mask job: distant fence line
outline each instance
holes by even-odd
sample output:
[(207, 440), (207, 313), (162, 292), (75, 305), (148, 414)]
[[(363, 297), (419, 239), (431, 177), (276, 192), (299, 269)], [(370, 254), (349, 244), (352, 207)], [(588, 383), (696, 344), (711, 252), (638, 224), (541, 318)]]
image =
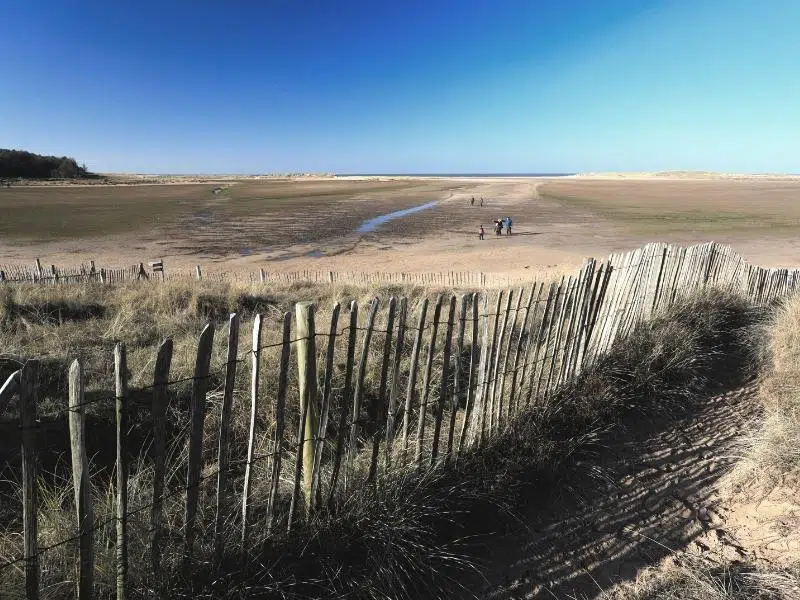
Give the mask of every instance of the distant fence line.
[(282, 272), (271, 272), (262, 268), (252, 272), (225, 272), (205, 273), (199, 264), (192, 272), (167, 269), (160, 260), (161, 270), (155, 271), (146, 267), (144, 263), (122, 268), (97, 268), (93, 262), (76, 267), (59, 268), (54, 265), (45, 268), (37, 258), (33, 266), (13, 265), (0, 265), (0, 283), (29, 283), (60, 284), (93, 282), (111, 284), (139, 281), (167, 281), (198, 280), (223, 282), (227, 281), (247, 283), (334, 283), (360, 285), (385, 284), (478, 288), (505, 286), (534, 281), (537, 276), (521, 274), (515, 275), (461, 271), (404, 273), (400, 272), (361, 272), (305, 270)]
[[(164, 565), (165, 545), (178, 544), (186, 574), (197, 566), (199, 546), (213, 548), (213, 561), (219, 561), (226, 550), (251, 551), (255, 531), (282, 536), (302, 520), (326, 511), (348, 493), (411, 469), (449, 468), (466, 449), (481, 448), (519, 413), (549, 398), (644, 319), (707, 286), (741, 292), (761, 306), (797, 290), (798, 270), (753, 268), (727, 246), (711, 243), (687, 248), (655, 243), (603, 262), (589, 258), (577, 274), (552, 283), (534, 282), (519, 290), (439, 295), (430, 307), (428, 299), (392, 298), (383, 305), (377, 298), (365, 306), (335, 304), (326, 323), (316, 323), (316, 306), (302, 301), (284, 315), (276, 343), (262, 344), (263, 320), (258, 314), (252, 322), (252, 340), (241, 341), (239, 315), (231, 314), (225, 333), (226, 359), (218, 373), (210, 369), (216, 326), (210, 322), (199, 335), (193, 376), (176, 380), (169, 377), (174, 341), (165, 338), (155, 354), (152, 386), (129, 389), (125, 342), (114, 348), (115, 377), (105, 398), (85, 400), (83, 363), (74, 360), (69, 370), (69, 406), (59, 418), (68, 419), (77, 524), (74, 537), (45, 547), (38, 537), (37, 423), (39, 360), (29, 360), (0, 388), (0, 417), (16, 403), (22, 432), (21, 462), (23, 509), (20, 549), (16, 556), (0, 565), (0, 574), (12, 569), (28, 599), (39, 599), (43, 576), (50, 582), (70, 580), (70, 576), (40, 569), (41, 555), (70, 543), (76, 556), (78, 599), (97, 594), (95, 564), (99, 552), (108, 553), (116, 567), (115, 589), (100, 590), (106, 596), (129, 597), (128, 566), (132, 527), (144, 538), (151, 589), (160, 590), (172, 565)], [(113, 403), (117, 425), (117, 461), (113, 479), (114, 511), (106, 520), (95, 517), (85, 442), (85, 407), (104, 400)], [(130, 504), (131, 473), (130, 457), (140, 453), (129, 445), (128, 414), (132, 395), (149, 397), (150, 443), (137, 469), (149, 476), (147, 502)], [(231, 412), (236, 401), (249, 416), (248, 441), (236, 446), (230, 435)], [(184, 437), (167, 440), (168, 404), (185, 416)], [(219, 438), (212, 457), (205, 427), (210, 416), (219, 424)], [(182, 505), (181, 524), (165, 518), (165, 502)], [(188, 411), (170, 404), (181, 390), (188, 393)], [(175, 448), (182, 449), (183, 463), (167, 466)], [(113, 548), (98, 544), (100, 532)]]
[[(334, 283), (360, 285), (387, 284), (453, 287), (468, 289), (494, 288), (536, 282), (542, 275), (534, 268), (530, 274), (521, 273), (515, 274), (466, 271), (424, 272), (362, 272), (305, 270), (282, 272), (271, 272), (261, 268), (256, 272), (228, 272), (204, 273), (200, 264), (191, 271), (168, 270), (162, 261), (149, 263), (150, 270), (142, 263), (122, 268), (97, 268), (94, 262), (76, 267), (58, 268), (54, 265), (45, 268), (37, 258), (33, 266), (13, 265), (0, 266), (0, 283), (78, 283), (95, 282), (113, 284), (134, 281), (173, 281), (188, 280), (225, 281), (249, 283)], [(764, 279), (779, 287), (782, 276), (787, 278), (787, 286), (799, 270), (766, 268), (750, 265), (728, 246), (712, 242), (701, 245), (682, 247), (661, 243), (649, 244), (632, 252), (612, 253), (606, 262), (617, 269), (638, 269), (637, 274), (632, 280), (641, 282), (641, 275), (648, 269), (648, 277), (658, 279), (659, 275), (653, 268), (663, 269), (666, 282), (648, 282), (658, 286), (677, 284), (669, 277), (702, 261), (709, 271), (702, 276), (713, 283), (722, 280), (732, 289), (740, 289), (748, 293)]]

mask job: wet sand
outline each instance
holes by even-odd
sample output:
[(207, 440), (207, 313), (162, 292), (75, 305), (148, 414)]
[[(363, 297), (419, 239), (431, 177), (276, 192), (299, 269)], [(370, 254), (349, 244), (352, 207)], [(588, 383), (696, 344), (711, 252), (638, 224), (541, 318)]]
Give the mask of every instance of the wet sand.
[[(216, 185), (182, 184), (114, 187), (56, 188), (0, 190), (0, 207), (8, 215), (0, 240), (0, 263), (29, 264), (38, 256), (44, 263), (68, 266), (95, 260), (99, 265), (122, 266), (162, 257), (169, 268), (187, 270), (200, 263), (207, 272), (268, 270), (272, 272), (302, 270), (421, 272), (461, 270), (510, 273), (556, 266), (575, 267), (587, 256), (605, 257), (611, 251), (631, 249), (649, 241), (667, 241), (686, 244), (713, 240), (729, 243), (753, 263), (769, 266), (800, 264), (800, 244), (795, 233), (800, 221), (800, 179), (641, 178), (621, 180), (605, 176), (557, 178), (338, 178), (306, 180), (258, 180), (226, 181), (222, 193), (212, 193)], [(370, 232), (357, 231), (366, 221), (433, 202), (437, 204), (381, 223)], [(490, 222), (507, 215), (514, 219), (514, 236), (496, 238)], [(39, 223), (28, 214), (35, 206), (50, 219)], [(478, 240), (479, 225), (486, 229), (486, 240)]]

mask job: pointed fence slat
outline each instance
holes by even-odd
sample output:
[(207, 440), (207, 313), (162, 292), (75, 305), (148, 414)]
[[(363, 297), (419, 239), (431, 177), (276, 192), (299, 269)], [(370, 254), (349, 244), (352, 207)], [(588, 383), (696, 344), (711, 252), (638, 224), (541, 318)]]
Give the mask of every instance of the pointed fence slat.
[(128, 595), (127, 585), (128, 571), (128, 541), (127, 528), (128, 506), (128, 477), (129, 473), (128, 454), (128, 408), (127, 404), (128, 388), (127, 359), (125, 344), (120, 342), (115, 345), (114, 355), (115, 361), (115, 385), (116, 397), (115, 401), (116, 423), (116, 551), (116, 594), (117, 600), (125, 600)]
[(479, 295), (473, 292), (470, 299), (472, 312), (471, 315), (471, 347), (469, 365), (469, 371), (467, 381), (466, 400), (462, 425), (460, 432), (456, 454), (457, 456), (461, 454), (464, 446), (468, 426), (469, 427), (474, 409), (477, 387), (475, 379), (477, 371), (480, 350), (478, 342), (479, 326), (479, 308), (478, 303)]
[[(285, 422), (284, 418), (288, 384), (289, 366), (291, 350), (291, 315), (288, 311), (283, 314), (283, 325), (278, 386), (274, 407), (274, 421), (275, 425), (271, 448), (271, 459), (270, 484), (265, 518), (267, 533), (271, 533), (273, 527), (276, 504), (282, 466), (283, 444), (285, 429)], [(249, 465), (253, 460), (252, 456), (248, 460)], [(254, 329), (254, 345), (256, 338)]]
[(435, 303), (433, 319), (423, 382), (423, 388), (419, 406), (417, 430), (417, 440), (415, 456), (415, 463), (419, 469), (422, 467), (422, 462), (426, 424), (428, 402), (430, 393), (431, 381), (438, 329), (443, 300), (443, 296), (439, 293)]
[(367, 481), (374, 482), (377, 472), (380, 443), (386, 434), (387, 399), (386, 392), (390, 361), (396, 306), (396, 299), (392, 296), (389, 300), (388, 312), (384, 337), (383, 357), (381, 364), (378, 393), (371, 407), (370, 416), (375, 429), (372, 435), (372, 451)]
[(339, 314), (341, 307), (340, 303), (336, 302), (333, 307), (331, 317), (326, 354), (325, 369), (320, 415), (314, 454), (314, 461), (313, 478), (311, 494), (312, 501), (315, 505), (320, 497), (321, 464), (325, 445), (329, 419), (331, 388), (333, 373), (333, 366)]
[(255, 451), (255, 429), (257, 416), (260, 380), (259, 374), (261, 352), (262, 318), (260, 314), (256, 314), (254, 319), (252, 336), (251, 355), (251, 370), (250, 387), (251, 395), (248, 442), (242, 498), (242, 543), (244, 544), (248, 538), (250, 522), (250, 499), (252, 484), (253, 463)]
[(362, 342), (362, 350), (357, 373), (353, 403), (353, 408), (347, 466), (345, 470), (345, 490), (349, 487), (349, 479), (353, 477), (353, 470), (358, 448), (358, 441), (361, 429), (361, 412), (364, 395), (364, 387), (371, 340), (374, 328), (375, 321), (379, 306), (379, 301), (376, 297), (372, 302), (366, 325)]
[[(517, 410), (516, 402), (517, 394), (517, 381), (524, 382), (525, 367), (520, 366), (520, 360), (522, 356), (523, 341), (526, 340), (528, 344), (531, 336), (531, 332), (528, 328), (528, 323), (530, 319), (531, 306), (538, 305), (544, 283), (531, 287), (525, 307), (525, 312), (519, 332), (512, 365), (512, 376), (509, 394), (509, 413), (514, 414)], [(522, 376), (518, 373), (522, 367)]]
[(193, 569), (196, 524), (201, 478), (205, 415), (209, 373), (215, 328), (213, 323), (208, 323), (202, 332), (199, 340), (192, 382), (190, 406), (190, 432), (186, 487), (186, 497), (184, 527), (183, 573), (189, 580)]
[(74, 360), (69, 371), (69, 426), (73, 481), (78, 530), (78, 569), (76, 578), (77, 590), (76, 599), (81, 600), (88, 600), (93, 597), (94, 577), (94, 517), (88, 461), (85, 439), (85, 405), (83, 369), (80, 360)]
[(408, 444), (408, 438), (410, 426), (411, 412), (417, 377), (419, 357), (425, 328), (428, 299), (423, 297), (417, 323), (416, 334), (411, 359), (403, 417), (402, 438), (402, 449), (403, 459), (405, 460)]
[(350, 413), (353, 396), (352, 378), (354, 367), (354, 362), (358, 324), (358, 305), (354, 300), (350, 306), (350, 319), (348, 329), (348, 344), (346, 362), (344, 388), (337, 431), (336, 447), (334, 457), (334, 463), (331, 476), (328, 500), (328, 506), (332, 507), (337, 488), (338, 479), (344, 452), (346, 435), (348, 430), (346, 426), (348, 413)]
[(150, 550), (151, 566), (158, 590), (159, 597), (164, 598), (166, 594), (166, 590), (162, 576), (161, 541), (163, 531), (163, 513), (164, 491), (166, 472), (166, 412), (168, 400), (168, 383), (173, 351), (173, 342), (171, 338), (165, 338), (158, 348), (155, 366), (152, 405), (151, 409), (153, 422), (153, 461), (154, 465), (153, 488), (153, 504), (151, 512), (151, 527)]
[(451, 296), (449, 300), (449, 305), (444, 344), (442, 363), (442, 371), (438, 403), (436, 408), (434, 430), (431, 452), (431, 466), (435, 466), (438, 457), (439, 445), (443, 415), (445, 407), (445, 403), (448, 397), (449, 379), (454, 315), (455, 311), (455, 296)]
[(483, 308), (481, 317), (481, 348), (476, 382), (478, 386), (476, 396), (475, 405), (473, 411), (473, 420), (475, 423), (475, 441), (479, 447), (483, 447), (486, 439), (487, 429), (487, 408), (488, 404), (486, 400), (487, 390), (487, 371), (489, 362), (490, 350), (489, 320), (488, 307), (488, 296), (483, 294)]
[(19, 387), (21, 438), (23, 519), (23, 548), (25, 587), (27, 600), (40, 600), (40, 568), (38, 542), (38, 511), (39, 507), (38, 478), (38, 460), (36, 430), (38, 394), (39, 360), (27, 360), (20, 371), (20, 383)]
[[(502, 416), (503, 401), (506, 399), (506, 384), (508, 372), (509, 359), (511, 355), (514, 336), (524, 293), (524, 289), (520, 288), (517, 297), (517, 302), (513, 311), (512, 319), (508, 334), (508, 339), (507, 346), (502, 363), (502, 369), (500, 375), (499, 391), (500, 399), (500, 405), (499, 409)], [(505, 418), (509, 419), (512, 413), (511, 399), (510, 394), (505, 403), (507, 413)], [(518, 335), (518, 339), (522, 338), (521, 330)], [(532, 294), (532, 289), (529, 295)]]
[(501, 290), (498, 294), (496, 306), (493, 314), (494, 318), (494, 323), (492, 327), (492, 335), (488, 359), (486, 366), (487, 371), (484, 376), (484, 386), (483, 395), (484, 409), (488, 411), (488, 416), (489, 420), (488, 424), (489, 432), (493, 434), (495, 427), (495, 423), (494, 398), (492, 392), (494, 386), (493, 371), (492, 367), (497, 353), (498, 335), (498, 326), (501, 313), (502, 302), (505, 292)]
[(225, 380), (223, 398), (220, 413), (220, 422), (218, 446), (218, 466), (217, 479), (216, 510), (214, 526), (214, 564), (219, 566), (222, 557), (227, 529), (226, 521), (229, 511), (229, 486), (228, 479), (230, 463), (230, 423), (238, 361), (239, 326), (241, 322), (237, 313), (231, 313), (229, 319), (227, 353), (225, 367)]
[(395, 428), (399, 403), (398, 398), (400, 391), (400, 372), (405, 342), (407, 309), (407, 297), (402, 297), (399, 304), (398, 327), (397, 339), (395, 345), (394, 358), (392, 368), (392, 381), (389, 396), (389, 403), (387, 415), (386, 440), (386, 463), (388, 469), (391, 466), (392, 456), (392, 448), (395, 435)]
[(450, 417), (446, 452), (448, 459), (452, 456), (456, 424), (457, 412), (460, 406), (463, 392), (463, 350), (466, 327), (467, 307), (469, 298), (466, 294), (462, 294), (459, 302), (458, 325), (456, 339), (453, 392), (451, 396), (450, 409)]

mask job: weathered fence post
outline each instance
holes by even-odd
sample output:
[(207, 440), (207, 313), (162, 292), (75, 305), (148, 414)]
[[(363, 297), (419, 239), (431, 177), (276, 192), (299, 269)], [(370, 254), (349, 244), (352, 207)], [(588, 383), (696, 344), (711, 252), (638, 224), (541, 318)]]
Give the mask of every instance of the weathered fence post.
[(353, 396), (352, 378), (354, 365), (358, 316), (358, 304), (352, 300), (350, 307), (350, 319), (348, 329), (348, 342), (343, 396), (338, 427), (335, 453), (328, 499), (328, 507), (332, 506), (336, 491), (338, 478), (341, 466), (347, 430), (346, 422)]
[(226, 525), (225, 520), (228, 514), (228, 498), (229, 494), (228, 475), (230, 451), (229, 433), (230, 427), (230, 420), (238, 360), (239, 327), (240, 323), (239, 317), (235, 312), (229, 315), (228, 339), (224, 390), (220, 418), (217, 483), (216, 511), (214, 529), (214, 564), (219, 565), (223, 555), (226, 532)]
[(115, 359), (116, 417), (117, 454), (116, 509), (116, 590), (117, 600), (125, 600), (127, 595), (128, 553), (127, 522), (129, 465), (128, 464), (128, 416), (127, 397), (128, 393), (126, 347), (122, 342), (116, 344), (114, 354)]
[(407, 311), (407, 298), (403, 296), (400, 300), (398, 324), (398, 332), (395, 347), (394, 358), (392, 370), (392, 381), (389, 396), (389, 405), (387, 415), (386, 444), (386, 463), (387, 469), (391, 464), (391, 454), (395, 433), (395, 429), (398, 407), (398, 395), (400, 392), (399, 383), (401, 363), (405, 340)]
[(38, 549), (38, 491), (37, 466), (38, 458), (36, 444), (36, 428), (38, 397), (38, 380), (39, 364), (38, 360), (29, 360), (24, 363), (20, 375), (19, 391), (21, 432), (22, 485), (23, 499), (23, 540), (25, 587), (27, 600), (39, 600), (40, 567)]
[(190, 434), (187, 473), (184, 531), (185, 539), (183, 561), (183, 572), (187, 580), (191, 579), (195, 537), (195, 529), (201, 479), (203, 442), (206, 401), (210, 364), (215, 327), (212, 322), (205, 326), (200, 336), (195, 363), (190, 404)]
[(428, 298), (423, 298), (420, 308), (415, 339), (412, 352), (403, 417), (402, 434), (402, 453), (404, 462), (406, 457), (408, 441), (408, 435), (410, 424), (410, 417), (418, 370), (418, 362), (425, 326), (428, 303)]
[[(524, 385), (524, 376), (526, 364), (521, 367), (523, 376), (520, 376), (519, 372), (520, 366), (519, 361), (523, 355), (522, 351), (523, 347), (523, 339), (525, 339), (525, 350), (527, 351), (529, 345), (533, 327), (533, 323), (528, 330), (526, 330), (530, 316), (531, 306), (534, 306), (534, 312), (539, 302), (544, 285), (543, 283), (538, 285), (535, 282), (529, 293), (527, 302), (525, 306), (525, 312), (519, 333), (513, 361), (511, 385), (509, 395), (509, 411), (512, 415), (516, 411), (517, 407), (516, 401), (517, 397), (517, 384), (519, 381), (520, 386)], [(538, 288), (536, 296), (535, 305), (534, 302), (534, 292)]]
[(242, 496), (242, 545), (245, 544), (249, 532), (250, 518), (250, 496), (252, 484), (252, 475), (255, 441), (255, 428), (257, 413), (260, 380), (259, 371), (261, 348), (262, 320), (261, 314), (256, 314), (254, 318), (251, 351), (251, 396), (247, 458)]
[(491, 342), (489, 346), (489, 353), (486, 365), (486, 372), (484, 376), (484, 398), (485, 406), (489, 412), (489, 431), (493, 430), (494, 426), (494, 417), (493, 410), (494, 406), (491, 393), (493, 381), (492, 374), (492, 369), (496, 348), (499, 320), (503, 297), (505, 292), (500, 290), (497, 296), (497, 301), (494, 314), (494, 322), (491, 331)]
[(166, 423), (167, 391), (173, 348), (173, 342), (171, 338), (165, 338), (158, 348), (154, 372), (154, 380), (152, 404), (154, 473), (153, 480), (153, 503), (151, 513), (151, 567), (159, 592), (159, 597), (165, 598), (165, 590), (161, 576), (162, 569), (161, 560), (161, 537), (163, 506), (163, 498), (166, 470)]
[(315, 446), (313, 477), (311, 496), (314, 506), (320, 499), (321, 463), (326, 439), (329, 417), (330, 401), (334, 358), (338, 321), (341, 306), (339, 302), (335, 302), (333, 307), (326, 351), (325, 371), (322, 396), (322, 403)]
[[(284, 414), (288, 385), (288, 376), (291, 346), (291, 313), (285, 312), (283, 318), (282, 348), (280, 362), (278, 388), (274, 415), (275, 429), (272, 447), (270, 486), (266, 513), (267, 527), (267, 533), (271, 532), (273, 524), (273, 518), (281, 472), (283, 439), (285, 428)], [(253, 454), (251, 445), (249, 452), (248, 467), (252, 468)], [(243, 506), (243, 513), (247, 515), (249, 520), (248, 506)], [(255, 415), (255, 402), (254, 400), (252, 418), (254, 423)], [(256, 332), (254, 328), (253, 344), (256, 344)], [(243, 530), (244, 539), (246, 539), (247, 531), (246, 526)], [(255, 377), (257, 377), (257, 366), (254, 361)], [(254, 436), (254, 425), (251, 425), (251, 430)], [(260, 322), (258, 338), (260, 343)], [(258, 389), (254, 388), (254, 397)], [(247, 490), (249, 496), (249, 486)]]
[[(547, 303), (545, 309), (537, 336), (532, 363), (532, 369), (530, 383), (527, 394), (526, 405), (530, 405), (531, 401), (535, 402), (538, 401), (541, 384), (543, 379), (547, 361), (547, 354), (554, 322), (556, 317), (556, 309), (558, 304), (558, 300), (563, 284), (563, 276), (562, 279), (558, 284), (552, 283), (549, 290)], [(543, 355), (540, 361), (539, 356), (540, 348), (544, 350)], [(537, 366), (541, 361), (541, 365), (538, 369), (538, 375), (536, 374)], [(534, 376), (536, 380), (534, 389), (533, 381)]]
[(446, 451), (449, 460), (452, 455), (457, 411), (459, 407), (463, 384), (462, 367), (462, 358), (466, 324), (466, 317), (468, 297), (466, 294), (462, 294), (459, 301), (458, 326), (456, 337), (454, 383), (450, 406), (451, 410)]
[(430, 463), (431, 467), (435, 466), (438, 455), (438, 449), (443, 415), (445, 404), (448, 394), (451, 352), (452, 346), (453, 323), (455, 310), (455, 296), (451, 296), (449, 302), (449, 306), (445, 337), (443, 354), (442, 375), (440, 386), (440, 393), (436, 409), (433, 440), (432, 443)]
[(78, 600), (87, 600), (92, 597), (94, 576), (94, 518), (92, 506), (87, 452), (85, 447), (84, 392), (83, 370), (79, 360), (74, 360), (69, 371), (69, 427), (74, 491), (79, 537), (79, 554), (76, 579)]
[(301, 474), (306, 517), (310, 516), (312, 501), (311, 495), (313, 479), (314, 457), (314, 439), (317, 428), (317, 394), (315, 322), (314, 318), (315, 308), (311, 302), (301, 302), (296, 305), (296, 316), (298, 380), (301, 420), (298, 430), (298, 446), (295, 485), (290, 512), (290, 528), (292, 523), (292, 518), (296, 513), (296, 504), (299, 500), (298, 495)]
[(436, 340), (443, 298), (440, 293), (437, 297), (434, 312), (431, 335), (428, 350), (426, 366), (423, 383), (423, 390), (419, 408), (417, 432), (417, 440), (415, 462), (419, 469), (422, 465), (422, 453), (424, 442), (424, 437), (427, 407), (430, 390), (430, 385), (436, 344)]
[[(517, 303), (513, 311), (513, 315), (510, 327), (508, 331), (508, 341), (506, 345), (506, 350), (502, 365), (502, 370), (495, 378), (499, 377), (499, 392), (500, 396), (499, 401), (499, 410), (502, 416), (503, 402), (505, 398), (505, 391), (508, 369), (508, 363), (512, 350), (512, 345), (514, 332), (519, 315), (521, 305), (524, 293), (524, 288), (520, 288), (517, 299)], [(509, 397), (506, 403), (506, 417), (510, 418), (512, 413), (511, 398)], [(533, 290), (531, 289), (528, 297), (532, 296)], [(523, 338), (520, 330), (519, 339)]]
[(352, 476), (352, 470), (358, 447), (358, 438), (360, 430), (361, 406), (364, 393), (363, 389), (370, 346), (375, 320), (380, 301), (376, 298), (372, 300), (362, 344), (362, 351), (357, 373), (353, 403), (352, 421), (350, 431), (350, 440), (347, 463), (345, 473), (345, 490), (349, 485), (349, 480)]
[(485, 441), (485, 436), (487, 417), (487, 408), (488, 404), (486, 400), (488, 381), (487, 381), (490, 347), (488, 294), (483, 295), (483, 313), (481, 316), (481, 348), (477, 376), (476, 375), (477, 389), (473, 411), (477, 415), (475, 419), (477, 428), (476, 437), (479, 447), (482, 447)]
[(391, 352), (395, 312), (396, 308), (396, 299), (392, 296), (389, 301), (386, 329), (384, 341), (383, 356), (380, 375), (378, 395), (372, 406), (371, 414), (375, 427), (371, 459), (367, 481), (374, 482), (377, 472), (380, 443), (385, 434), (385, 426), (387, 410), (386, 386), (387, 382)]
[(201, 267), (200, 265), (196, 265), (195, 273), (196, 277), (197, 280), (201, 280), (203, 279)]
[(472, 311), (471, 348), (466, 401), (465, 405), (464, 418), (460, 432), (456, 453), (457, 457), (462, 451), (466, 433), (474, 409), (477, 387), (475, 382), (477, 362), (479, 354), (478, 335), (479, 313), (478, 301), (480, 296), (476, 293), (471, 294)]
[(497, 397), (497, 387), (500, 377), (499, 368), (500, 370), (502, 352), (506, 335), (508, 316), (511, 309), (511, 305), (513, 298), (514, 290), (509, 290), (503, 317), (495, 347), (494, 354), (494, 366), (492, 367), (490, 379), (491, 383), (489, 390), (490, 394), (491, 412), (491, 430), (496, 433), (500, 427), (500, 421), (502, 417), (502, 397)]
[[(570, 276), (567, 283), (559, 310), (558, 319), (556, 324), (552, 358), (545, 387), (545, 397), (548, 399), (555, 386), (554, 376), (558, 377), (558, 371), (556, 369), (557, 360), (560, 352), (563, 329), (568, 315), (568, 305), (572, 297), (575, 285), (574, 278)], [(561, 366), (559, 361), (559, 367)]]

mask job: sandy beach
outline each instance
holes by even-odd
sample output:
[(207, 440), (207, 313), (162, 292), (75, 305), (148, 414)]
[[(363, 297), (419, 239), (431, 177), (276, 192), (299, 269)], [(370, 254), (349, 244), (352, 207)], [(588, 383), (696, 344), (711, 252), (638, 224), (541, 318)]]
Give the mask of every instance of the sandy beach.
[[(519, 177), (392, 177), (198, 178), (146, 179), (143, 185), (103, 186), (26, 186), (0, 190), (0, 205), (10, 217), (0, 231), (0, 264), (28, 264), (38, 257), (48, 264), (70, 266), (94, 260), (100, 265), (121, 266), (162, 258), (171, 269), (189, 269), (200, 263), (206, 271), (301, 270), (421, 272), (476, 271), (516, 274), (531, 269), (573, 268), (588, 256), (603, 257), (612, 251), (627, 250), (653, 240), (689, 244), (714, 240), (730, 244), (751, 262), (767, 266), (800, 265), (800, 244), (794, 235), (800, 220), (800, 177), (667, 173), (663, 174), (590, 174), (557, 178)], [(358, 233), (358, 228), (369, 219), (427, 204), (432, 207), (383, 223), (373, 231)], [(513, 237), (495, 237), (491, 222), (506, 215), (514, 218)], [(477, 239), (480, 224), (486, 229), (486, 240)]]

